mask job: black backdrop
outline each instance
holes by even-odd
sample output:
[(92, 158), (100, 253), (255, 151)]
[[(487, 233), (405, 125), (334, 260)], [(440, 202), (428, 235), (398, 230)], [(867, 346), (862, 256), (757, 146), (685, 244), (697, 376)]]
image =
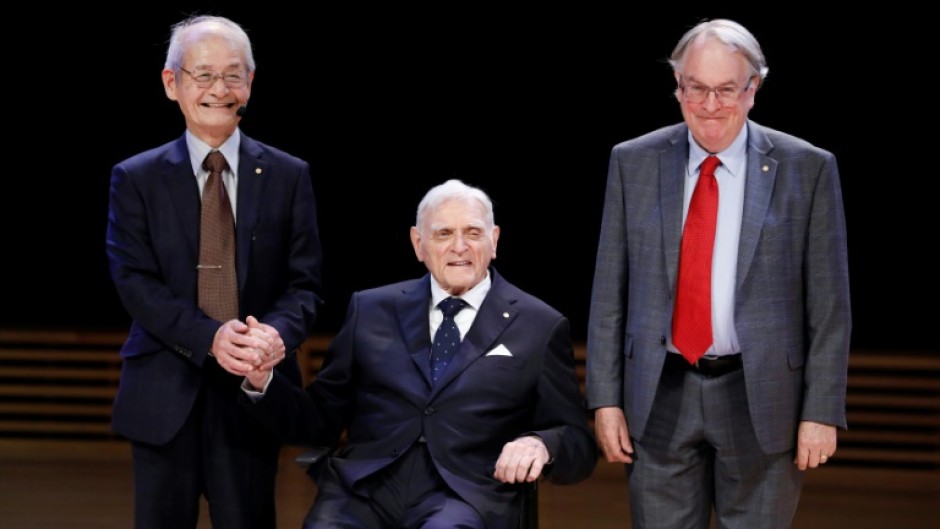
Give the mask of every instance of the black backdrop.
[(325, 334), (339, 329), (351, 291), (423, 274), (407, 239), (417, 203), (428, 187), (455, 176), (489, 191), (502, 232), (496, 265), (504, 276), (568, 314), (576, 340), (585, 336), (608, 153), (615, 143), (681, 119), (666, 58), (682, 33), (704, 17), (731, 17), (745, 24), (761, 40), (771, 70), (750, 117), (765, 125), (791, 132), (837, 154), (847, 211), (856, 348), (937, 348), (928, 331), (939, 311), (915, 308), (937, 293), (930, 239), (922, 240), (938, 224), (928, 217), (936, 187), (933, 120), (934, 84), (925, 78), (935, 55), (923, 12), (806, 14), (651, 7), (645, 15), (633, 9), (513, 9), (466, 4), (447, 7), (305, 8), (306, 13), (269, 4), (254, 7), (170, 6), (103, 13), (85, 7), (51, 13), (38, 6), (6, 23), (24, 32), (2, 37), (10, 67), (5, 73), (6, 161), (0, 212), (5, 227), (0, 326), (47, 326), (82, 329), (123, 328), (129, 323), (108, 276), (104, 242), (110, 167), (122, 158), (177, 137), (185, 126), (177, 105), (164, 97), (160, 76), (170, 24), (195, 11), (226, 15), (244, 25), (253, 39), (258, 70), (243, 132), (308, 160), (312, 166), (324, 251), (325, 304), (318, 327)]

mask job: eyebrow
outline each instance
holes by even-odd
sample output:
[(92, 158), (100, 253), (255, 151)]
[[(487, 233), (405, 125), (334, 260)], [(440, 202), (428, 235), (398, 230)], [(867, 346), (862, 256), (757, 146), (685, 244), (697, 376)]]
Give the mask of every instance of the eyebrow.
[(682, 75), (681, 77), (684, 83), (693, 83), (698, 85), (703, 86), (714, 88), (721, 87), (729, 85), (733, 85), (737, 86), (736, 81), (732, 80), (726, 81), (713, 86), (707, 85), (699, 80), (692, 76), (688, 76)]

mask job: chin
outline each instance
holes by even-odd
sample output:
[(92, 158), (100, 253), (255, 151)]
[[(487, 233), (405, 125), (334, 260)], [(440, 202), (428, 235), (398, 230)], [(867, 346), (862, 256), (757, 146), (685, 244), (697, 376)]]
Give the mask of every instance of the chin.
[(473, 276), (465, 274), (445, 274), (445, 283), (449, 288), (449, 292), (454, 293), (462, 293), (473, 287)]

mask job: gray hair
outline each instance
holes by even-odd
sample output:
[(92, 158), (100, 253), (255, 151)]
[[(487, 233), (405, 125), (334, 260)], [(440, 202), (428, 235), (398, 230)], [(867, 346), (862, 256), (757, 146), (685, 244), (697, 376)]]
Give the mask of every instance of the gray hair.
[(449, 200), (457, 200), (468, 202), (475, 200), (482, 204), (485, 209), (485, 217), (486, 229), (489, 235), (495, 226), (492, 202), (486, 193), (478, 188), (470, 186), (457, 179), (451, 179), (430, 189), (418, 205), (416, 219), (416, 227), (423, 232), (423, 220), (426, 213)]
[(242, 51), (246, 67), (249, 73), (255, 72), (255, 64), (250, 40), (246, 32), (240, 25), (225, 17), (206, 15), (201, 15), (188, 18), (173, 25), (165, 62), (165, 68), (171, 69), (179, 74), (184, 55), (189, 46), (208, 37), (220, 37), (226, 39), (233, 49)]
[(764, 55), (757, 40), (751, 32), (737, 22), (725, 19), (715, 19), (708, 21), (703, 21), (686, 32), (682, 37), (673, 51), (669, 60), (674, 72), (680, 74), (686, 54), (691, 45), (699, 38), (703, 39), (712, 38), (726, 45), (734, 51), (741, 53), (748, 62), (752, 70), (752, 75), (758, 75), (762, 84), (769, 72)]

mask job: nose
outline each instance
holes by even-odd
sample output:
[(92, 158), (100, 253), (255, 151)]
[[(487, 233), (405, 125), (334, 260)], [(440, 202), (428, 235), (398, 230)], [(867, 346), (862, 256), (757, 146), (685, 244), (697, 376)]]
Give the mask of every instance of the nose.
[(217, 73), (213, 78), (211, 85), (209, 87), (210, 90), (217, 93), (226, 93), (231, 89), (225, 84), (223, 75)]
[(706, 94), (705, 99), (702, 103), (702, 107), (709, 111), (713, 111), (718, 109), (722, 107), (721, 101), (718, 96), (717, 90), (711, 88)]
[(463, 235), (458, 233), (454, 238), (453, 249), (456, 253), (461, 253), (465, 251), (468, 246), (465, 239)]

